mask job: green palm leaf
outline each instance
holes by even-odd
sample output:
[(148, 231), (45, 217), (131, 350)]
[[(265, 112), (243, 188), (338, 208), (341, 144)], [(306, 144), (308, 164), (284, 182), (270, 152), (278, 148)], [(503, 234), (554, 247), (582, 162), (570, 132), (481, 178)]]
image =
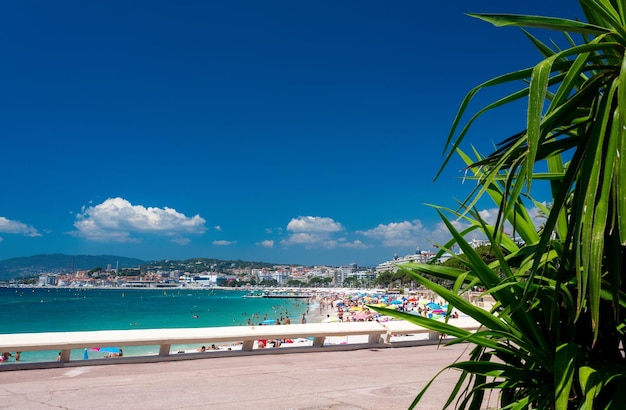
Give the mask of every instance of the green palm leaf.
[[(436, 179), (455, 153), (460, 156), (476, 186), (456, 210), (435, 207), (451, 235), (442, 252), (457, 244), (464, 256), (463, 268), (411, 265), (400, 268), (412, 270), (417, 283), (436, 292), (455, 308), (479, 321), (484, 327), (472, 334), (456, 331), (456, 338), (447, 343), (471, 343), (475, 346), (469, 360), (447, 366), (462, 372), (446, 406), (455, 401), (458, 408), (480, 408), (487, 391), (499, 390), (501, 409), (549, 408), (619, 408), (626, 399), (626, 359), (622, 350), (626, 342), (626, 168), (626, 5), (622, 0), (579, 0), (586, 22), (551, 17), (498, 14), (469, 14), (497, 26), (519, 27), (544, 58), (535, 65), (488, 80), (469, 91), (460, 106), (445, 142), (443, 163)], [(523, 98), (527, 98), (526, 129), (502, 136), (491, 154), (484, 156), (472, 149), (473, 158), (463, 152), (462, 144), (479, 116)], [(467, 113), (470, 101), (483, 89), (506, 84), (517, 86), (516, 90), (472, 113)], [(490, 313), (473, 306), (462, 297), (470, 285), (480, 287), (497, 301)], [(464, 237), (470, 232), (483, 234), (492, 245), (493, 262), (485, 263)], [(563, 33), (567, 47), (545, 44), (526, 30), (533, 28)], [(498, 219), (491, 225), (482, 220), (476, 208), (488, 196), (499, 209)], [(545, 204), (532, 198), (536, 181), (550, 183), (551, 202)], [(541, 227), (535, 226), (526, 205), (530, 203), (547, 215)], [(460, 231), (443, 215), (445, 211), (471, 226)], [(455, 280), (452, 290), (437, 284), (422, 275)], [(524, 240), (521, 245), (502, 234), (505, 225)], [(450, 326), (426, 322), (422, 325), (452, 333)]]

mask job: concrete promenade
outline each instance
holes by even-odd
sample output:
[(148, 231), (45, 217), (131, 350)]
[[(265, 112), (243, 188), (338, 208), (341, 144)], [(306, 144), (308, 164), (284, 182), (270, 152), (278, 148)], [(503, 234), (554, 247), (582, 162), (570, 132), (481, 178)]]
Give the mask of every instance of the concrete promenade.
[[(459, 357), (465, 357), (471, 346), (466, 344), (447, 347), (426, 346), (364, 349), (360, 350), (219, 357), (152, 363), (103, 365), (0, 372), (0, 409), (210, 409), (343, 409), (405, 409), (411, 404), (416, 395), (436, 373)], [(457, 371), (446, 371), (436, 380), (417, 409), (441, 409), (459, 374)], [(491, 408), (496, 408), (494, 397)]]

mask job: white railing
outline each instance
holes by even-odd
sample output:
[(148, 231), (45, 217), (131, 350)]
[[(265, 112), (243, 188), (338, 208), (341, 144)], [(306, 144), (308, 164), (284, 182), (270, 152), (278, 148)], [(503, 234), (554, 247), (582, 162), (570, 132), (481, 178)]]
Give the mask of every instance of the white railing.
[[(432, 343), (439, 340), (440, 335), (427, 329), (405, 321), (391, 321), (387, 322), (354, 322), (256, 326), (166, 329), (123, 330), (5, 334), (0, 334), (0, 352), (20, 352), (58, 350), (60, 354), (58, 362), (30, 363), (8, 362), (0, 364), (0, 371), (42, 367), (78, 366), (90, 364), (111, 363), (111, 360), (72, 360), (70, 354), (73, 349), (86, 349), (104, 346), (114, 346), (118, 347), (159, 345), (159, 355), (122, 357), (114, 362), (140, 362), (174, 360), (209, 357), (205, 354), (172, 354), (171, 347), (176, 344), (211, 344), (238, 343), (241, 348), (227, 352), (230, 355), (263, 353), (267, 354), (309, 351), (339, 347), (325, 344), (326, 338), (352, 336), (358, 342), (354, 343), (345, 342), (340, 348), (344, 350), (368, 347), (387, 347), (399, 345)], [(285, 349), (261, 349), (255, 348), (257, 340), (297, 339), (313, 339), (312, 344)], [(454, 325), (473, 331), (478, 328), (475, 321), (455, 319)], [(398, 339), (403, 335), (422, 335), (426, 337), (418, 340)]]

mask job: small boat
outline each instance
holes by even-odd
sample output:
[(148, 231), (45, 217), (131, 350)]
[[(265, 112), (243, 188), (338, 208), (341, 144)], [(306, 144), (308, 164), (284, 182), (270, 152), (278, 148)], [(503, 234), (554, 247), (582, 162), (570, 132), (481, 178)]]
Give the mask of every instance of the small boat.
[(243, 298), (261, 298), (265, 297), (263, 292), (257, 292), (255, 293), (250, 293), (243, 296)]
[(274, 292), (272, 293), (268, 293), (263, 295), (262, 297), (267, 298), (311, 298), (312, 294), (308, 293), (288, 292)]

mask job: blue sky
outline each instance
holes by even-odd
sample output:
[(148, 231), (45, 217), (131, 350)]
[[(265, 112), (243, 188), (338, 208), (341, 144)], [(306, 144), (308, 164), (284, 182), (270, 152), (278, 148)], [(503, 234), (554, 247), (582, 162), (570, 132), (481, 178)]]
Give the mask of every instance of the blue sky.
[[(374, 266), (393, 257), (427, 249), (448, 238), (430, 204), (452, 206), (472, 188), (461, 183), (462, 165), (456, 158), (437, 181), (432, 181), (441, 164), (445, 140), (461, 100), (472, 87), (499, 74), (535, 65), (540, 55), (517, 28), (498, 28), (463, 14), (469, 12), (500, 12), (584, 18), (576, 1), (476, 2), (361, 1), (102, 1), (25, 1), (3, 3), (0, 23), (3, 61), (0, 65), (0, 132), (2, 143), (0, 221), (0, 259), (44, 253), (109, 254), (152, 260), (200, 257), (314, 265), (348, 265)], [(494, 113), (477, 123), (467, 139), (486, 153), (491, 144), (523, 128), (525, 106)], [(476, 108), (500, 94), (486, 92), (477, 99)]]

